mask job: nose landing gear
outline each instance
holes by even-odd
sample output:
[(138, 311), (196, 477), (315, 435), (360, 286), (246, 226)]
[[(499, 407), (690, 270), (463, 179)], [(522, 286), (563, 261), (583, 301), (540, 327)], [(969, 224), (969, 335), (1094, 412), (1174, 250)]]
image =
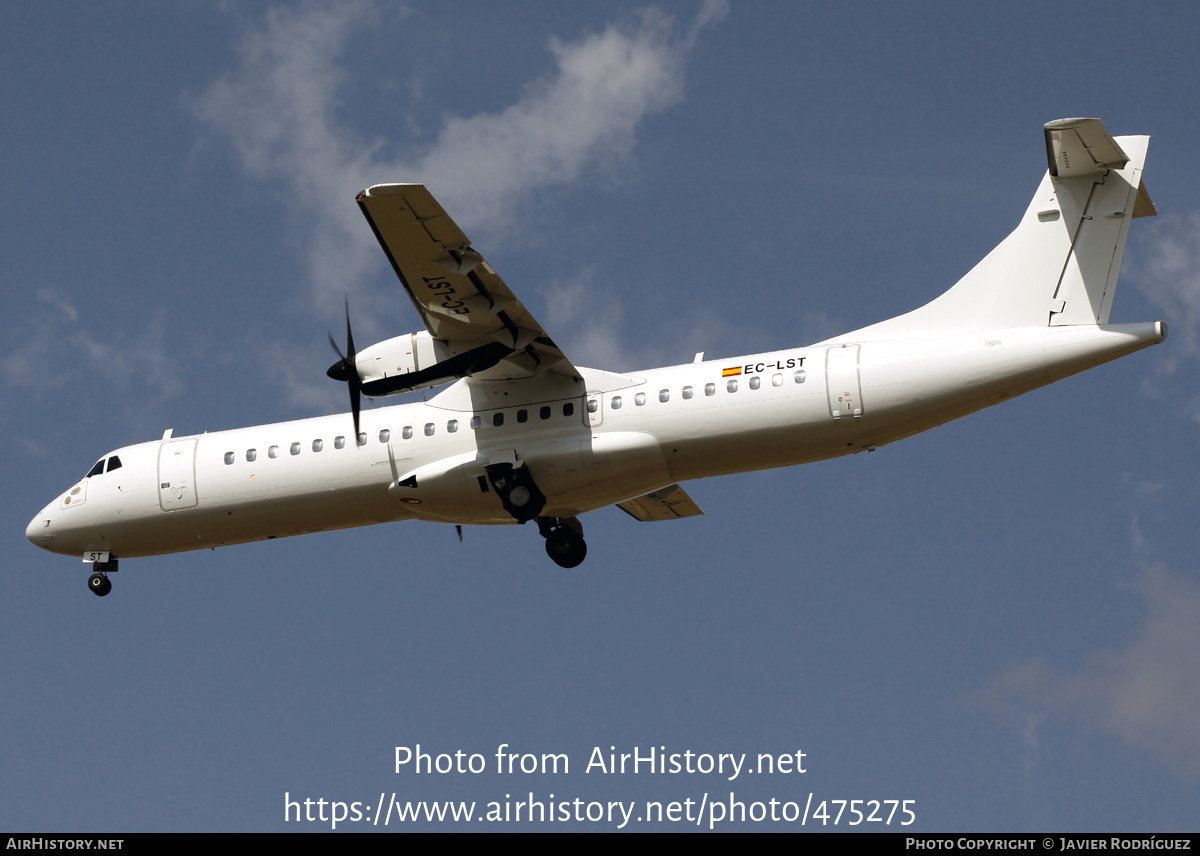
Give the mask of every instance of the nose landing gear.
[(89, 589), (98, 596), (103, 597), (109, 594), (112, 588), (112, 583), (106, 574), (118, 571), (118, 562), (116, 558), (111, 558), (106, 562), (92, 562), (93, 572), (88, 581)]
[(587, 553), (587, 547), (583, 537), (582, 527), (577, 518), (559, 518), (539, 517), (537, 520), (540, 532), (546, 540), (546, 551), (549, 557), (562, 568), (574, 568), (583, 562)]

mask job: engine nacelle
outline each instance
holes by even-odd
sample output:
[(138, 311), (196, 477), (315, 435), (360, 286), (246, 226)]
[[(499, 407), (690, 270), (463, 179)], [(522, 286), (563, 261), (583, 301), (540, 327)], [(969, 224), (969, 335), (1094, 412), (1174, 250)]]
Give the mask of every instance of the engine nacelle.
[(464, 350), (445, 340), (436, 339), (426, 330), (392, 338), (375, 344), (357, 353), (355, 362), (363, 394), (373, 398), (431, 387), (491, 368), (514, 350), (496, 341)]
[[(395, 337), (375, 344), (358, 352), (356, 356), (356, 366), (360, 379), (364, 385), (383, 379), (412, 374), (435, 365), (449, 357), (447, 342), (434, 339), (426, 330)], [(435, 381), (411, 388), (415, 389), (431, 386), (440, 381)]]

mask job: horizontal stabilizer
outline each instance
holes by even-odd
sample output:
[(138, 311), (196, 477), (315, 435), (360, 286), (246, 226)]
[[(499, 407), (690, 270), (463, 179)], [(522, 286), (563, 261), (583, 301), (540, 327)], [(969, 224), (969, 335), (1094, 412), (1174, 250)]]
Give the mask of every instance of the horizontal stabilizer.
[(1103, 173), (1109, 169), (1122, 170), (1130, 159), (1100, 121), (1092, 118), (1058, 119), (1044, 125), (1049, 169), (1050, 175), (1063, 178), (1071, 178)]
[(619, 503), (618, 507), (639, 521), (645, 522), (674, 519), (705, 514), (677, 483), (634, 499)]

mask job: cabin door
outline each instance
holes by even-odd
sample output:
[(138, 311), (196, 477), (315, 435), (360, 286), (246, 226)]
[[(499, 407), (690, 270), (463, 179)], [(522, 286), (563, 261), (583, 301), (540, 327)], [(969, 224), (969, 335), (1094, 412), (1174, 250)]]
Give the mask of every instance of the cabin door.
[(195, 480), (195, 455), (197, 440), (193, 438), (163, 442), (160, 447), (158, 465), (159, 498), (161, 508), (166, 511), (193, 507), (197, 505), (197, 498)]
[(835, 419), (846, 417), (860, 417), (863, 413), (859, 368), (859, 356), (860, 346), (856, 344), (832, 347), (827, 350), (826, 381), (830, 415)]

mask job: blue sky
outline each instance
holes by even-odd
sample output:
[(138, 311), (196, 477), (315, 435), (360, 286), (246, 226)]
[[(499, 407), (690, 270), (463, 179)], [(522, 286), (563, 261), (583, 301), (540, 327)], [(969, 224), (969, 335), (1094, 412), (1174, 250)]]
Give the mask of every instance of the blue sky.
[[(518, 4), (6, 4), (0, 11), (3, 296), (0, 423), (8, 440), (0, 505), (13, 559), (0, 627), (0, 826), (41, 831), (315, 830), (324, 825), (284, 823), (284, 795), (375, 803), (381, 792), (412, 799), (503, 800), (505, 794), (592, 800), (773, 799), (913, 799), (919, 830), (1196, 830), (1200, 795), (1200, 575), (1196, 561), (1200, 415), (1200, 208), (1195, 170), (1198, 12), (1190, 5), (946, 4)], [(586, 516), (589, 560), (575, 572), (552, 566), (530, 527), (466, 529), (410, 523), (123, 563), (108, 599), (90, 596), (81, 563), (35, 550), (22, 536), (29, 517), (110, 449), (139, 441), (340, 411), (346, 391), (323, 375), (348, 293), (360, 344), (420, 328), (352, 198), (369, 183), (423, 180), (576, 363), (623, 370), (802, 345), (908, 310), (945, 290), (1015, 226), (1046, 166), (1041, 124), (1065, 116), (1100, 116), (1113, 133), (1153, 134), (1145, 181), (1162, 214), (1134, 223), (1113, 321), (1167, 320), (1167, 343), (867, 456), (687, 485), (707, 517), (643, 525), (612, 509)], [(585, 774), (593, 747), (677, 752), (807, 754), (803, 776)], [(569, 775), (396, 775), (393, 748), (420, 744), (426, 751), (492, 754), (502, 742), (524, 752), (569, 754)]]

